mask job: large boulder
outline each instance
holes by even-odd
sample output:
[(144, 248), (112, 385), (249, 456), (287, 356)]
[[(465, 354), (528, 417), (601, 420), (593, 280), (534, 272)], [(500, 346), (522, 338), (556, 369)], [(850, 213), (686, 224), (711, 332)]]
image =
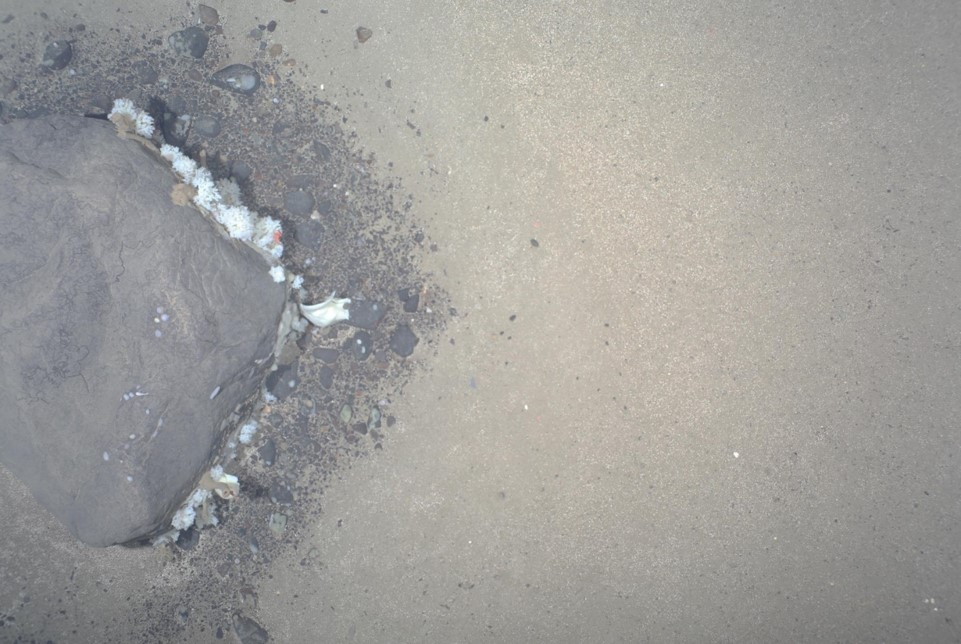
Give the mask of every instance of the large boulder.
[(228, 238), (195, 209), (174, 205), (170, 198), (176, 179), (163, 160), (140, 142), (119, 138), (113, 125), (97, 119), (57, 116), (0, 125), (0, 459), (69, 530), (85, 543), (100, 547), (142, 539), (168, 529), (170, 515), (192, 490), (201, 474), (219, 452), (224, 435), (258, 389), (264, 370), (269, 367), (286, 298), (285, 285), (273, 282), (264, 259), (255, 250)]

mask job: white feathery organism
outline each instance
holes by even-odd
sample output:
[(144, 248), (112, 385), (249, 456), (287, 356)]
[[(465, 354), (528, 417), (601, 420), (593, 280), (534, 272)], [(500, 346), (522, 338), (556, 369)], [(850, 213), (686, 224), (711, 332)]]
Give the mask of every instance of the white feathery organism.
[[(282, 228), (280, 222), (271, 217), (261, 217), (243, 205), (239, 185), (231, 178), (215, 180), (209, 170), (201, 166), (175, 146), (164, 143), (160, 147), (160, 155), (169, 162), (174, 172), (183, 182), (197, 190), (192, 200), (197, 206), (211, 214), (227, 231), (230, 237), (254, 244), (276, 259), (280, 259), (285, 251), (281, 242)], [(114, 116), (130, 120), (138, 135), (151, 139), (155, 129), (153, 118), (144, 111), (137, 108), (129, 98), (116, 99), (109, 115), (112, 121)], [(272, 270), (272, 274), (279, 283), (278, 273)], [(122, 120), (118, 127), (129, 128)], [(302, 283), (302, 279), (295, 288), (300, 288)]]
[(218, 179), (215, 183), (221, 195), (224, 204), (230, 206), (239, 206), (243, 205), (239, 186), (233, 178), (228, 178), (224, 179)]
[(179, 158), (184, 156), (178, 147), (165, 143), (163, 143), (160, 147), (160, 153), (162, 157), (172, 164), (174, 164)]
[(273, 257), (278, 258), (283, 254), (283, 247), (279, 240), (282, 233), (282, 228), (280, 222), (270, 216), (260, 217), (256, 224), (253, 239), (254, 243), (259, 247), (270, 252)]
[(108, 118), (112, 117), (116, 115), (121, 115), (126, 117), (133, 121), (136, 121), (138, 111), (130, 99), (122, 98), (115, 100), (111, 112), (108, 114)]
[(292, 280), (291, 285), (293, 289), (302, 289), (304, 280), (303, 276), (298, 274), (294, 276)]
[(269, 271), (271, 276), (275, 282), (279, 283), (285, 281), (285, 272), (282, 266), (275, 265)]
[(197, 164), (189, 157), (183, 154), (181, 150), (175, 146), (166, 143), (161, 146), (160, 151), (162, 157), (170, 163), (175, 173), (186, 183), (191, 183), (197, 170)]
[(191, 185), (197, 190), (197, 194), (193, 198), (194, 203), (209, 212), (213, 212), (217, 204), (221, 202), (221, 198), (212, 177), (211, 173), (206, 168), (198, 167), (191, 181)]
[(254, 231), (254, 221), (250, 212), (245, 206), (233, 206), (221, 205), (216, 211), (215, 215), (217, 220), (227, 231), (230, 237), (244, 241), (251, 241)]
[(191, 183), (196, 173), (197, 167), (198, 167), (195, 161), (189, 157), (181, 153), (177, 159), (173, 161), (172, 166), (173, 170), (187, 183)]
[(172, 518), (171, 525), (178, 530), (185, 530), (191, 527), (194, 523), (196, 516), (196, 512), (195, 507), (188, 505), (182, 507), (176, 512)]
[(204, 503), (209, 497), (209, 491), (201, 488), (196, 488), (190, 496), (172, 517), (171, 525), (178, 530), (185, 530), (194, 524), (196, 516), (196, 508)]
[(152, 137), (154, 132), (154, 120), (147, 112), (138, 110), (138, 111), (134, 120), (135, 124), (135, 129), (138, 135), (148, 139)]

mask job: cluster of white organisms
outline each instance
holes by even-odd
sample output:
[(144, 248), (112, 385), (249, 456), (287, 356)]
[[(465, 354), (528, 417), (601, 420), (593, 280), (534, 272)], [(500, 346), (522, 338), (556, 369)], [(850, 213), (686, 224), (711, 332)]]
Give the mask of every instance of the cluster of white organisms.
[[(196, 206), (220, 224), (229, 236), (259, 249), (272, 264), (270, 271), (271, 276), (277, 283), (286, 281), (287, 275), (280, 262), (283, 252), (281, 223), (270, 216), (260, 216), (242, 204), (238, 185), (231, 179), (215, 180), (208, 169), (201, 166), (175, 146), (163, 143), (159, 151), (161, 156), (171, 164), (172, 170), (186, 188), (181, 188)], [(234, 498), (240, 491), (237, 477), (225, 473), (218, 465), (205, 474), (200, 483), (174, 514), (171, 523), (173, 529), (154, 540), (157, 545), (177, 539), (180, 532), (196, 524), (199, 527), (218, 524), (211, 501), (214, 494), (224, 499)], [(155, 130), (153, 118), (128, 99), (116, 99), (108, 117), (123, 134), (133, 132), (149, 142), (152, 138)], [(312, 305), (299, 304), (300, 313), (309, 322), (316, 326), (325, 327), (340, 321), (349, 319), (348, 298), (335, 298), (332, 293), (325, 301)], [(245, 445), (250, 444), (257, 429), (256, 421), (242, 426), (238, 440)], [(303, 280), (301, 275), (291, 275), (290, 286), (302, 294)]]
[[(275, 260), (279, 260), (283, 253), (281, 222), (269, 216), (261, 216), (242, 205), (238, 185), (231, 180), (215, 181), (209, 170), (201, 166), (175, 146), (164, 143), (160, 148), (160, 155), (169, 162), (174, 172), (183, 183), (192, 189), (192, 200), (195, 205), (211, 215), (226, 231), (230, 237), (252, 244), (264, 251)], [(108, 118), (120, 127), (132, 128), (139, 136), (149, 139), (154, 135), (154, 123), (152, 117), (138, 108), (128, 99), (116, 99)], [(282, 266), (276, 265), (269, 270), (275, 281), (282, 282), (286, 278)]]

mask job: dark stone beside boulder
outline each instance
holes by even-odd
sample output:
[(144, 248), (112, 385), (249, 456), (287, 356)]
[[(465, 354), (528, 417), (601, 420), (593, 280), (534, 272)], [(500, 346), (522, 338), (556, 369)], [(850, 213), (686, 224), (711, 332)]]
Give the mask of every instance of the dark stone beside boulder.
[(304, 216), (308, 215), (312, 212), (315, 203), (314, 198), (309, 192), (301, 190), (296, 190), (285, 193), (284, 197), (284, 205), (286, 210), (294, 215)]
[(416, 346), (419, 342), (419, 338), (414, 333), (408, 325), (398, 325), (391, 336), (389, 346), (393, 352), (402, 357), (409, 357), (413, 352)]
[(265, 369), (269, 367), (286, 295), (285, 287), (272, 281), (265, 260), (251, 248), (228, 239), (195, 209), (172, 205), (170, 194), (176, 180), (164, 162), (138, 142), (119, 138), (112, 124), (102, 120), (57, 116), (13, 122), (0, 128), (0, 313), (0, 459), (73, 534), (89, 545), (102, 546), (139, 540), (169, 529), (169, 519), (219, 451), (225, 432), (237, 422), (236, 412), (256, 396)]
[(359, 328), (369, 330), (374, 330), (386, 314), (386, 308), (382, 303), (372, 300), (353, 300), (349, 306), (349, 317), (347, 324)]

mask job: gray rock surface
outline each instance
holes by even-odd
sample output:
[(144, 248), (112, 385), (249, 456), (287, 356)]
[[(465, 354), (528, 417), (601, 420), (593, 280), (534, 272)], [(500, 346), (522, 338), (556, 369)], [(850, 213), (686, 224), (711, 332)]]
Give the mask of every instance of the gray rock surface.
[(84, 542), (99, 547), (140, 539), (166, 529), (171, 515), (219, 450), (224, 432), (257, 388), (270, 360), (286, 295), (284, 286), (273, 282), (263, 259), (252, 249), (228, 239), (194, 209), (174, 206), (169, 195), (176, 180), (163, 162), (137, 142), (119, 138), (110, 122), (58, 116), (13, 122), (0, 128), (0, 305), (0, 459), (69, 530)]

